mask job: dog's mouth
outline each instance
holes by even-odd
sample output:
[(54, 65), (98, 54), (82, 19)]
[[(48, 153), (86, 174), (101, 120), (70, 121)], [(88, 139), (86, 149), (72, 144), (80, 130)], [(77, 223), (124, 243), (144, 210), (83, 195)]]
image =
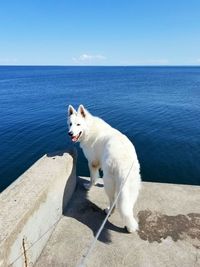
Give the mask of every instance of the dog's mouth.
[(79, 139), (82, 133), (82, 130), (78, 135), (70, 137), (72, 138), (70, 139), (74, 142), (77, 142)]

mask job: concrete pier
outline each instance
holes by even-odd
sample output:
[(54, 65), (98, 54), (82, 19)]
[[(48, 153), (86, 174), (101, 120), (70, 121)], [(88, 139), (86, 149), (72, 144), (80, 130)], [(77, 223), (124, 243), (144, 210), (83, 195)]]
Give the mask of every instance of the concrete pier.
[(26, 267), (33, 266), (35, 262), (38, 258), (46, 243), (55, 228), (57, 223), (61, 217), (66, 206), (69, 200), (72, 195), (76, 185), (76, 152), (61, 151), (63, 152), (50, 154), (45, 156), (40, 159), (29, 169), (10, 186), (0, 194), (0, 267), (5, 267), (9, 266), (20, 267), (24, 266)]
[[(43, 266), (54, 267), (70, 267), (79, 266), (93, 240), (96, 233), (105, 217), (103, 210), (107, 207), (108, 201), (104, 191), (102, 179), (99, 179), (99, 183), (88, 192), (83, 187), (83, 183), (89, 178), (76, 177), (76, 153), (65, 151), (44, 156), (37, 162), (0, 195), (0, 267), (12, 266), (17, 267)], [(93, 267), (104, 266), (114, 267), (118, 266), (145, 267), (200, 267), (200, 186), (194, 186), (152, 183), (143, 182), (139, 198), (134, 209), (134, 214), (139, 223), (139, 231), (129, 235), (125, 230), (120, 217), (117, 211), (110, 216), (90, 256), (86, 259), (85, 266)]]
[[(134, 213), (139, 223), (139, 230), (132, 234), (127, 234), (117, 211), (109, 219), (102, 233), (99, 238), (93, 251), (87, 260), (85, 266), (91, 266), (100, 267), (104, 266), (115, 267), (127, 266), (134, 267), (196, 267), (200, 266), (200, 187), (194, 186), (151, 183), (147, 183), (143, 182), (142, 190), (134, 210)], [(36, 264), (37, 267), (44, 266), (65, 266), (69, 267), (80, 266), (81, 257), (85, 254), (102, 222), (105, 217), (103, 210), (107, 205), (107, 199), (104, 192), (102, 181), (88, 192), (85, 191), (82, 185), (85, 178), (79, 178), (79, 184), (61, 221), (60, 221)]]

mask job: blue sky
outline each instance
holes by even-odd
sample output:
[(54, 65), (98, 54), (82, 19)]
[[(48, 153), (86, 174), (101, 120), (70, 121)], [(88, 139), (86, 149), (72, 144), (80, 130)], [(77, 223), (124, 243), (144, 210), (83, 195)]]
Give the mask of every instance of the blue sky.
[(0, 65), (200, 65), (200, 0), (169, 0), (165, 1), (157, 0), (70, 0), (36, 0), (16, 1), (7, 0), (1, 1), (0, 10)]

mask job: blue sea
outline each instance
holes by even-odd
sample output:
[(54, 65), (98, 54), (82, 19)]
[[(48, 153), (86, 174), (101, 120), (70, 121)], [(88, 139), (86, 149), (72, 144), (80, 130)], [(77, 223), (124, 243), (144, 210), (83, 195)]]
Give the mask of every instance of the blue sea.
[[(84, 104), (92, 114), (99, 116), (128, 136), (135, 146), (141, 166), (141, 173), (143, 181), (148, 181), (200, 185), (200, 67), (78, 67), (0, 66), (0, 73), (0, 192), (4, 189), (44, 154), (72, 146), (67, 134), (67, 108), (70, 103), (76, 107), (80, 104)], [(79, 148), (78, 167), (78, 175), (88, 175), (87, 162)]]

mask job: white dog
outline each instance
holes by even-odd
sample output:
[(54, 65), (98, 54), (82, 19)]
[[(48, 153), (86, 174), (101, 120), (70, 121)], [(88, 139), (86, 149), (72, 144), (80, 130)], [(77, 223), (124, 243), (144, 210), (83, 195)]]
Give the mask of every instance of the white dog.
[(91, 179), (89, 186), (87, 189), (95, 183), (99, 177), (99, 169), (103, 169), (103, 178), (105, 191), (109, 199), (110, 205), (105, 211), (108, 212), (113, 203), (115, 198), (119, 191), (122, 183), (125, 182), (122, 188), (117, 204), (120, 213), (128, 232), (132, 232), (138, 229), (138, 224), (133, 215), (133, 207), (137, 199), (141, 183), (140, 172), (140, 167), (134, 147), (128, 138), (117, 130), (112, 127), (100, 118), (93, 116), (81, 105), (79, 107), (77, 112), (70, 104), (68, 110), (68, 118), (69, 134), (73, 142), (79, 141), (85, 155), (88, 161)]

